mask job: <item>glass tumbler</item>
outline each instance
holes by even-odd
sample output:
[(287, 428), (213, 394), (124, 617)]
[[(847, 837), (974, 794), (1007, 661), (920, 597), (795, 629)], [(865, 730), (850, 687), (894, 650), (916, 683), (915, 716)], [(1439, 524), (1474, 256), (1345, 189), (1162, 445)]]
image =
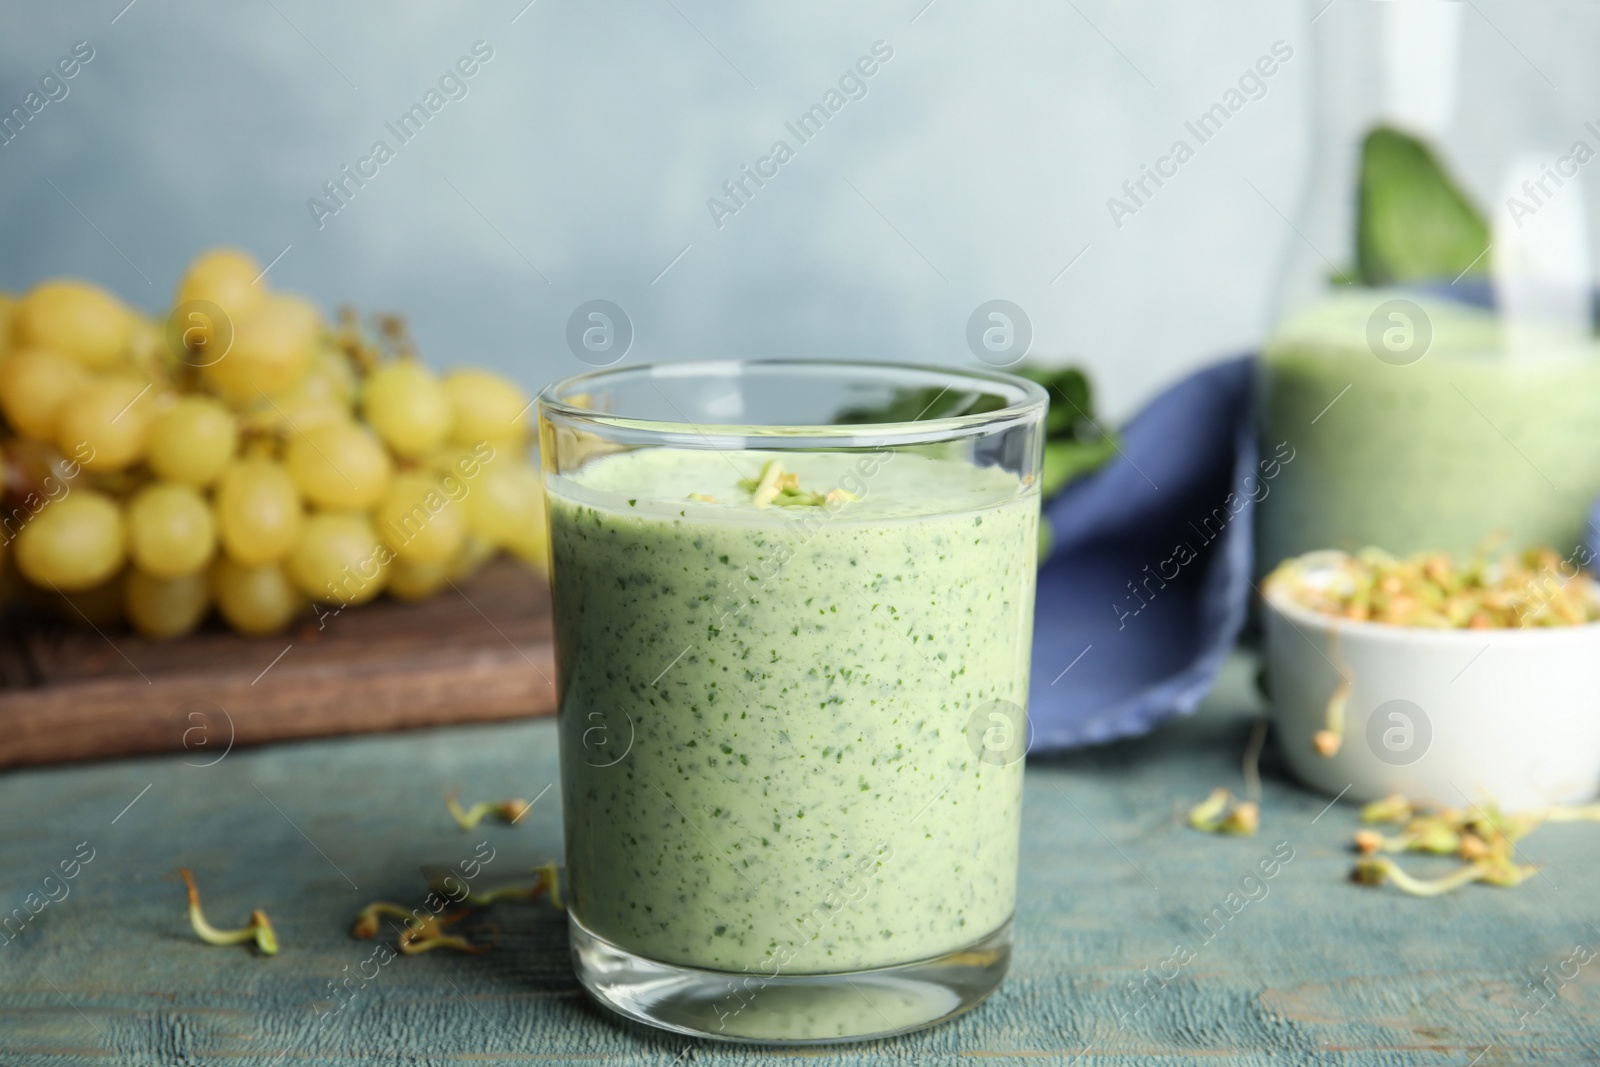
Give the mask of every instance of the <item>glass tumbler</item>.
[(697, 1036), (773, 1044), (856, 1040), (923, 1027), (972, 1007), (998, 986), (1009, 962), (1015, 896), (1046, 394), (1013, 376), (887, 364), (732, 361), (612, 368), (554, 384), (539, 397), (541, 448), (549, 515), (571, 946), (579, 980), (600, 1003), (634, 1020)]

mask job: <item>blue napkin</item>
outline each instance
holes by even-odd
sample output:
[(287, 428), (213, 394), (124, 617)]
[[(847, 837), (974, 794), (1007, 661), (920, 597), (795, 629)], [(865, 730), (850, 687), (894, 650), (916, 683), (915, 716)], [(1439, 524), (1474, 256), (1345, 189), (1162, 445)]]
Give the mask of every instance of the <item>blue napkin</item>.
[(1258, 463), (1253, 414), (1254, 358), (1245, 356), (1209, 366), (1164, 391), (1123, 430), (1119, 454), (1093, 474), (1071, 484), (1043, 509), (1056, 540), (1039, 573), (1030, 699), (1031, 751), (1044, 752), (1144, 733), (1166, 718), (1193, 712), (1209, 689), (1244, 625), (1251, 592), (1253, 505), (1272, 488)]

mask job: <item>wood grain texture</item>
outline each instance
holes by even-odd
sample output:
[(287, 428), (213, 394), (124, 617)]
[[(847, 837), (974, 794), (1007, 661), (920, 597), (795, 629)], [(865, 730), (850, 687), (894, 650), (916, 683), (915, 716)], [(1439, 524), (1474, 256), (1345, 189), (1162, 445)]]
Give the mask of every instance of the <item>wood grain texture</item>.
[[(570, 972), (562, 916), (543, 906), (501, 904), (486, 914), (499, 928), (500, 946), (479, 957), (437, 954), (388, 962), (341, 1013), (319, 1020), (331, 983), (359, 969), (374, 945), (346, 935), (355, 909), (374, 898), (422, 902), (421, 863), (458, 863), (485, 840), (496, 851), (487, 876), (512, 878), (561, 851), (557, 772), (554, 724), (545, 720), (237, 749), (213, 767), (185, 766), (192, 753), (0, 775), (0, 909), (17, 907), (81, 841), (96, 850), (62, 901), (48, 904), (0, 948), (0, 1064), (13, 1065), (120, 1064), (334, 1065), (789, 1063), (799, 1060), (841, 1064), (1246, 1064), (1423, 1065), (1592, 1064), (1600, 1061), (1600, 958), (1583, 969), (1542, 1011), (1524, 1020), (1523, 987), (1582, 943), (1600, 950), (1600, 826), (1549, 826), (1524, 842), (1545, 873), (1515, 891), (1476, 887), (1433, 901), (1350, 885), (1348, 844), (1357, 814), (1283, 780), (1268, 752), (1262, 834), (1250, 839), (1213, 839), (1183, 827), (1182, 811), (1218, 783), (1240, 788), (1238, 762), (1253, 705), (1246, 663), (1235, 663), (1199, 718), (1169, 724), (1151, 738), (1029, 763), (1014, 971), (991, 1001), (949, 1025), (887, 1042), (796, 1051), (716, 1046), (644, 1031), (618, 1022), (585, 999)], [(176, 865), (194, 868), (212, 920), (232, 926), (258, 905), (271, 913), (284, 945), (276, 959), (197, 944), (188, 930)], [(522, 825), (459, 832), (440, 801), (454, 787), (471, 799), (542, 796)], [(1261, 896), (1219, 924), (1205, 921), (1278, 841), (1295, 851)], [(1127, 993), (1184, 942), (1194, 959), (1143, 999)]]
[(510, 719), (554, 712), (555, 697), (548, 590), (544, 579), (511, 560), (498, 560), (461, 585), (418, 605), (385, 600), (307, 622), (276, 638), (249, 638), (217, 629), (165, 644), (122, 633), (99, 633), (78, 628), (34, 625), (0, 636), (0, 767), (174, 750), (208, 739), (214, 754), (232, 736), (234, 745), (452, 723)]

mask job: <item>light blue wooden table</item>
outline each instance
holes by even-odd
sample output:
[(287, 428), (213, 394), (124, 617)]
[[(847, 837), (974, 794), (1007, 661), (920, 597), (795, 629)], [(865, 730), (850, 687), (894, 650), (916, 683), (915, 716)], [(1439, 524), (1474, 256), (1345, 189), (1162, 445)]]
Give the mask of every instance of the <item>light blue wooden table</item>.
[[(461, 833), (440, 801), (454, 787), (472, 799), (538, 795), (557, 778), (552, 722), (444, 730), (234, 751), (210, 768), (199, 754), (10, 773), (0, 777), (0, 901), (7, 910), (57, 895), (0, 947), (0, 1064), (490, 1064), (735, 1062), (1123, 1064), (1600, 1064), (1600, 958), (1582, 968), (1536, 1013), (1526, 985), (1558, 970), (1578, 944), (1600, 949), (1600, 826), (1550, 826), (1525, 842), (1544, 873), (1516, 891), (1474, 887), (1445, 899), (1419, 900), (1347, 883), (1355, 811), (1283, 781), (1268, 750), (1263, 832), (1254, 839), (1215, 839), (1186, 829), (1182, 811), (1216, 784), (1240, 787), (1238, 761), (1256, 705), (1246, 663), (1235, 661), (1203, 713), (1146, 739), (1029, 763), (1016, 954), (1010, 979), (986, 1005), (943, 1027), (880, 1043), (789, 1051), (706, 1044), (628, 1027), (594, 1007), (578, 989), (567, 960), (563, 917), (545, 906), (498, 905), (499, 947), (476, 957), (439, 953), (367, 965), (375, 944), (346, 936), (355, 909), (374, 898), (421, 902), (420, 863), (458, 863), (486, 838), (495, 852), (488, 872), (509, 877), (560, 854), (558, 789), (544, 793), (523, 825)], [(276, 959), (198, 944), (188, 929), (178, 865), (196, 870), (212, 920), (235, 926), (257, 905), (271, 913), (284, 945)], [(1278, 844), (1294, 857), (1232, 914), (1226, 899)], [(333, 981), (373, 973), (343, 1012), (326, 1015)], [(45, 881), (61, 862), (93, 850), (72, 881)]]

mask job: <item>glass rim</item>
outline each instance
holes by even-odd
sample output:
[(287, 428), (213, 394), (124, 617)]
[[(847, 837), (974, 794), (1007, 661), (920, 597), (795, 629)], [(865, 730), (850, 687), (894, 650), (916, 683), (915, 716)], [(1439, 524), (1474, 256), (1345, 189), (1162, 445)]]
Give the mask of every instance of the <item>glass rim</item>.
[[(598, 369), (553, 382), (540, 391), (536, 399), (541, 417), (557, 416), (563, 421), (675, 439), (687, 444), (691, 438), (705, 448), (724, 440), (729, 448), (746, 448), (749, 438), (763, 438), (800, 444), (802, 439), (860, 444), (864, 440), (900, 439), (905, 442), (925, 442), (976, 433), (990, 426), (1041, 416), (1049, 401), (1048, 391), (1034, 381), (998, 370), (972, 370), (909, 362), (779, 358), (767, 359), (727, 359), (645, 363)], [(906, 421), (836, 424), (781, 424), (695, 423), (687, 419), (663, 420), (619, 415), (570, 404), (561, 398), (623, 377), (641, 377), (667, 380), (691, 378), (730, 378), (747, 368), (810, 371), (832, 367), (851, 371), (923, 374), (947, 381), (946, 390), (968, 383), (995, 387), (1006, 401), (1003, 407), (989, 411)]]

